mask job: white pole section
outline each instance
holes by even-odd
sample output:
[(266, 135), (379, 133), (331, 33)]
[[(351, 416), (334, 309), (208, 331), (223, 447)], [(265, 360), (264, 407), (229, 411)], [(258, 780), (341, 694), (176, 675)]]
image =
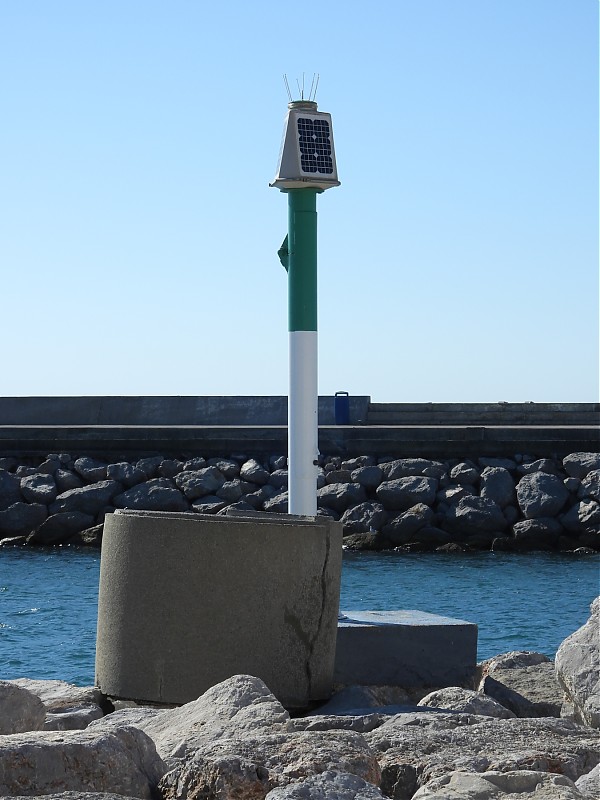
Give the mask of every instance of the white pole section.
[(317, 512), (316, 486), (318, 470), (318, 335), (316, 331), (289, 331), (289, 370), (288, 424), (289, 428), (288, 447), (288, 463), (289, 513), (307, 516), (315, 516)]

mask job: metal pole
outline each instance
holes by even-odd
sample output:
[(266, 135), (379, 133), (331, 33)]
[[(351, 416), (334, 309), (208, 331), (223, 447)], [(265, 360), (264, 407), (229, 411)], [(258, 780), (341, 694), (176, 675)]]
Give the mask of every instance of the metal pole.
[(319, 190), (312, 188), (288, 189), (288, 252), (289, 384), (288, 409), (288, 459), (289, 513), (315, 517), (317, 510), (316, 488), (318, 449), (318, 353), (317, 330), (317, 229), (316, 196)]

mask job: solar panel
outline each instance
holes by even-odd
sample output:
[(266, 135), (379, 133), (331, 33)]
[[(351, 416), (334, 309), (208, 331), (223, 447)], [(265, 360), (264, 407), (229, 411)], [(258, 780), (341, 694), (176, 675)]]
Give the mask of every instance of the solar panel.
[(301, 171), (311, 174), (332, 174), (334, 169), (331, 155), (332, 151), (330, 133), (330, 127), (328, 121), (321, 119), (313, 119), (300, 116), (297, 120), (298, 139), (301, 158)]

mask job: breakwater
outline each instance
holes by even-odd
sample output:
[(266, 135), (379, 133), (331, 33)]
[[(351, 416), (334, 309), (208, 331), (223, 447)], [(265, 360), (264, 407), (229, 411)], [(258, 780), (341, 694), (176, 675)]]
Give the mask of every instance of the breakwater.
[[(493, 457), (434, 459), (365, 455), (350, 457), (321, 454), (317, 488), (319, 513), (343, 521), (344, 541), (346, 549), (367, 550), (445, 551), (480, 550), (510, 551), (553, 550), (600, 550), (600, 453), (579, 451), (561, 458)], [(44, 456), (0, 457), (0, 545), (101, 544), (104, 516), (116, 508), (220, 514), (259, 511), (282, 513), (287, 511), (287, 459), (282, 453), (260, 458), (238, 453), (221, 456), (182, 458), (157, 455), (136, 459), (113, 461), (80, 454), (52, 453)]]

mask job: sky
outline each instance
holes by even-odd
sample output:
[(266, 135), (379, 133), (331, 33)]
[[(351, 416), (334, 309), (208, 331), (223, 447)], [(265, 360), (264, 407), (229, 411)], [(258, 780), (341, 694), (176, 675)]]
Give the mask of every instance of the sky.
[(594, 0), (339, 0), (313, 4), (268, 0), (86, 0), (0, 0), (0, 311), (2, 323), (0, 394), (6, 396), (118, 395), (285, 395), (288, 391), (287, 283), (277, 255), (287, 227), (287, 197), (267, 184), (274, 178), (288, 99), (283, 74), (297, 97), (296, 82), (320, 74), (317, 102), (332, 118), (340, 186), (319, 195), (319, 390), (322, 396), (344, 391), (380, 402), (589, 402), (598, 401), (598, 3)]

